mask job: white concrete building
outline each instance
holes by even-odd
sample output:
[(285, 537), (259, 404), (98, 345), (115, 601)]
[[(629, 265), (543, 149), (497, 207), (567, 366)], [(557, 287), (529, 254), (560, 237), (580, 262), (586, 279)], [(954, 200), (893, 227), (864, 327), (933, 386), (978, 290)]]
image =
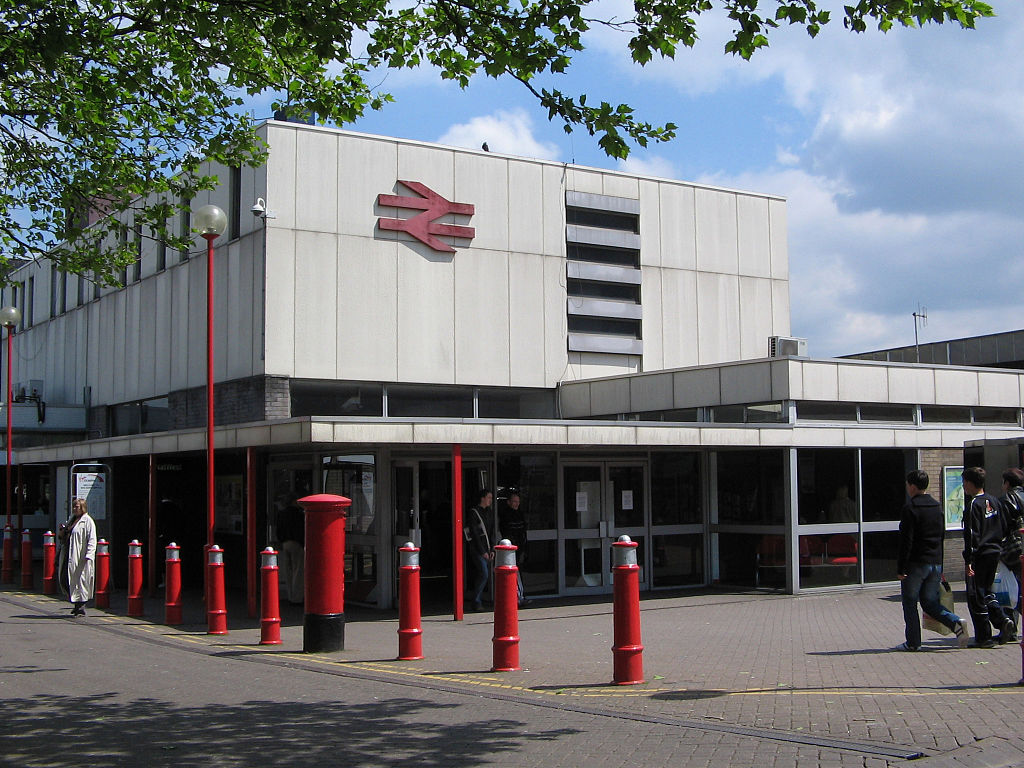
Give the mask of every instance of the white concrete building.
[[(325, 489), (351, 496), (349, 598), (387, 607), (394, 597), (394, 547), (410, 538), (420, 542), (427, 593), (450, 600), (456, 555), (453, 493), (471, 504), (479, 487), (521, 491), (531, 533), (523, 573), (531, 595), (609, 591), (609, 544), (620, 533), (639, 539), (645, 589), (726, 583), (790, 589), (893, 580), (894, 536), (907, 468), (957, 465), (964, 440), (1019, 436), (1024, 380), (1019, 372), (787, 357), (767, 359), (770, 338), (790, 335), (785, 201), (777, 197), (288, 123), (268, 122), (261, 130), (270, 150), (265, 168), (217, 170), (223, 186), (192, 206), (213, 202), (228, 213), (229, 231), (216, 241), (217, 530), (230, 562), (277, 540), (277, 513), (300, 495)], [(71, 465), (88, 461), (110, 465), (110, 505), (101, 526), (117, 546), (144, 536), (152, 548), (169, 535), (193, 545), (203, 534), (205, 332), (205, 242), (186, 255), (170, 251), (124, 222), (140, 253), (121, 287), (99, 288), (87, 276), (61, 275), (43, 263), (20, 268), (1, 300), (21, 306), (25, 319), (15, 338), (15, 390), (38, 395), (67, 422), (47, 437), (33, 401), (17, 405), (16, 459), (29, 475), (22, 503), (49, 502), (36, 521), (44, 527), (66, 513)], [(161, 506), (147, 505), (150, 477)]]

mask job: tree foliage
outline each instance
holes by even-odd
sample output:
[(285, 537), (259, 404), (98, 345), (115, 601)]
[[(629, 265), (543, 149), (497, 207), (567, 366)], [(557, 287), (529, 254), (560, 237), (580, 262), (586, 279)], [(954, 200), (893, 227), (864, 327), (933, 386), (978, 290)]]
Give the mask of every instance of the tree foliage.
[[(596, 137), (606, 154), (625, 158), (631, 145), (672, 139), (675, 125), (655, 126), (637, 119), (629, 106), (590, 102), (585, 95), (565, 94), (550, 86), (585, 46), (585, 32), (598, 24), (622, 30), (634, 61), (641, 65), (695, 44), (699, 17), (715, 7), (724, 10), (736, 25), (724, 51), (747, 59), (768, 42), (769, 31), (783, 24), (802, 25), (813, 38), (831, 19), (831, 12), (809, 0), (634, 0), (628, 17), (599, 16), (608, 7), (593, 0), (414, 0), (400, 4), (377, 0), (0, 0), (0, 245), (0, 269), (12, 259), (48, 255), (69, 272), (96, 271), (105, 282), (134, 257), (130, 245), (118, 245), (116, 215), (88, 225), (89, 213), (131, 214), (136, 227), (181, 248), (164, 223), (180, 203), (217, 182), (199, 173), (203, 156), (226, 165), (259, 164), (265, 153), (242, 106), (245, 98), (270, 92), (277, 97), (276, 105), (314, 113), (325, 123), (343, 124), (384, 105), (392, 96), (376, 87), (385, 70), (431, 65), (440, 77), (466, 87), (472, 77), (512, 78), (522, 84), (567, 132), (579, 127)], [(980, 0), (863, 0), (842, 10), (843, 25), (855, 31), (950, 22), (969, 29), (993, 10)]]

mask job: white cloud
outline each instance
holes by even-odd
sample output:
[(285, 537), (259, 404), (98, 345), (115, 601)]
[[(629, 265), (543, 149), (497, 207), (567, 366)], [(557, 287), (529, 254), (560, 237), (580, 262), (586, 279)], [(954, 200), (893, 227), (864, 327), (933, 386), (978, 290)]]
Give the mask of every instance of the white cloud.
[(665, 157), (657, 155), (642, 155), (635, 149), (628, 158), (618, 161), (618, 170), (638, 175), (674, 179), (679, 178), (678, 173), (673, 162)]
[(559, 149), (555, 144), (539, 141), (534, 135), (534, 128), (531, 118), (525, 110), (517, 109), (509, 111), (500, 110), (490, 115), (474, 117), (466, 123), (454, 124), (436, 141), (446, 145), (478, 149), (486, 142), (490, 151), (505, 154), (542, 159), (558, 159)]

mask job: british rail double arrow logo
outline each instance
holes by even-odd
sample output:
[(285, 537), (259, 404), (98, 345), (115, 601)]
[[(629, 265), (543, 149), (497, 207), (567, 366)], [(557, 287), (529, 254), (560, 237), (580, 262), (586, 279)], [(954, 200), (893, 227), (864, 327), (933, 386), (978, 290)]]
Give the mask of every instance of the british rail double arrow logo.
[(449, 214), (473, 215), (476, 207), (472, 204), (451, 202), (420, 182), (401, 180), (398, 182), (421, 197), (378, 194), (377, 205), (423, 211), (409, 219), (387, 218), (378, 218), (377, 223), (380, 230), (405, 231), (437, 252), (452, 253), (456, 252), (453, 247), (439, 239), (436, 235), (443, 235), (467, 239), (473, 239), (476, 230), (468, 226), (438, 223), (437, 219)]

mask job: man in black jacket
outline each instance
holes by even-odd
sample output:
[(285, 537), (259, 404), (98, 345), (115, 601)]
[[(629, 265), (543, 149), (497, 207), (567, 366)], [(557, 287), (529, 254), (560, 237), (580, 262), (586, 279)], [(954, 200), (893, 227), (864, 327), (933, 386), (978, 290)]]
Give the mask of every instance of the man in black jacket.
[(494, 557), (488, 530), (488, 512), (493, 500), (493, 493), (487, 489), (482, 489), (479, 494), (478, 503), (467, 512), (464, 524), (466, 539), (469, 545), (467, 556), (474, 572), (474, 580), (471, 586), (471, 610), (480, 612), (483, 608), (482, 596), (489, 579), (490, 564)]
[[(966, 575), (968, 605), (975, 631), (975, 648), (993, 648), (997, 641), (1003, 643), (1015, 640), (1015, 626), (1011, 617), (1005, 613), (994, 595), (993, 586), (1006, 529), (999, 501), (984, 491), (986, 472), (981, 466), (964, 469), (962, 475), (965, 497), (964, 530)], [(992, 637), (992, 626), (1002, 631), (997, 639)]]
[(907, 475), (906, 488), (909, 499), (902, 510), (899, 529), (900, 534), (897, 561), (897, 576), (900, 581), (905, 623), (906, 642), (900, 646), (900, 650), (917, 651), (921, 645), (921, 627), (917, 607), (919, 602), (924, 611), (953, 631), (961, 648), (966, 646), (968, 639), (967, 633), (960, 618), (941, 605), (938, 594), (941, 587), (945, 519), (941, 504), (925, 491), (929, 484), (929, 475), (922, 470), (914, 470)]

